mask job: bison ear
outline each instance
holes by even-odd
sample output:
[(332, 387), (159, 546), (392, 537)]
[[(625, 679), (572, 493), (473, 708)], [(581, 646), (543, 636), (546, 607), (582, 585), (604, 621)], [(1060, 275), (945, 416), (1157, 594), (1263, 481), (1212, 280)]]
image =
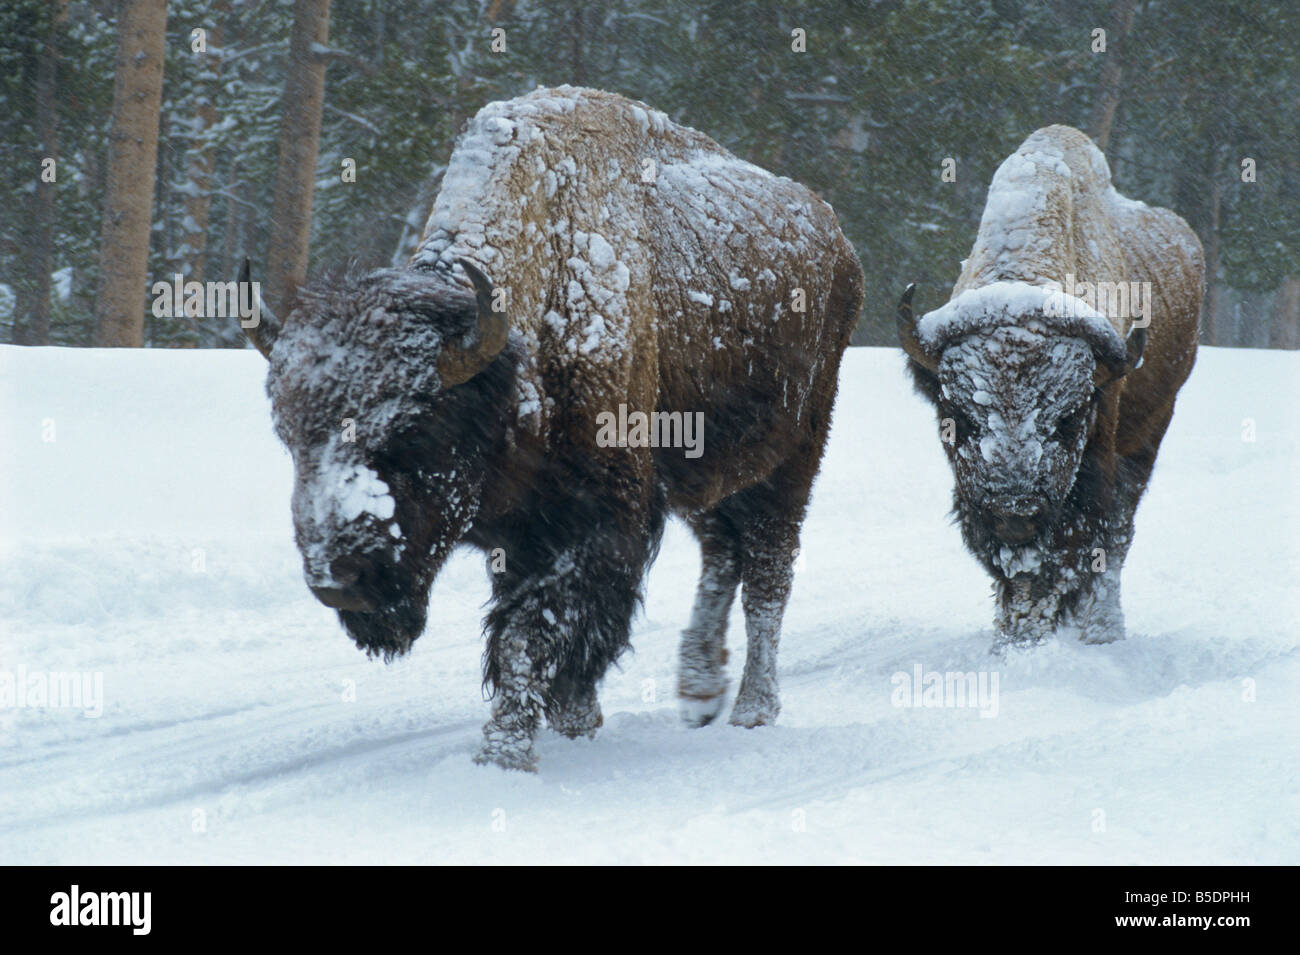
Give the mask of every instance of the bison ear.
[(1147, 327), (1133, 326), (1125, 339), (1125, 358), (1121, 363), (1115, 364), (1098, 363), (1094, 378), (1095, 386), (1099, 388), (1126, 375), (1141, 366), (1143, 353), (1147, 338)]
[[(272, 347), (280, 332), (280, 324), (272, 312), (261, 299), (259, 290), (250, 282), (251, 264), (249, 259), (245, 257), (237, 281), (241, 328), (260, 353), (269, 360)], [(246, 325), (242, 314), (251, 309), (253, 325)]]
[(912, 305), (912, 300), (916, 285), (912, 283), (907, 286), (900, 300), (896, 315), (896, 330), (903, 349), (910, 358), (932, 374), (937, 371), (937, 361), (928, 354), (916, 335), (916, 322)]
[(475, 319), (472, 327), (460, 341), (452, 340), (445, 341), (438, 362), (439, 377), (443, 388), (453, 387), (470, 379), (481, 371), (496, 358), (506, 344), (510, 325), (509, 318), (504, 310), (494, 310), (494, 289), (490, 280), (469, 260), (463, 258), (457, 260), (475, 288)]

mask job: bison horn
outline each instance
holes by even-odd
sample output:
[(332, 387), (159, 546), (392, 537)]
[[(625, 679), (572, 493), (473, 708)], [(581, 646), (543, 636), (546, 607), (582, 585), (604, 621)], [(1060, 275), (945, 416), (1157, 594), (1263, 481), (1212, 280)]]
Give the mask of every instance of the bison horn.
[(237, 279), (238, 295), (241, 314), (247, 301), (250, 307), (256, 306), (254, 313), (256, 319), (251, 326), (245, 324), (241, 315), (240, 323), (244, 332), (260, 353), (269, 360), (272, 347), (280, 332), (280, 324), (271, 310), (257, 294), (257, 302), (253, 302), (254, 290), (250, 285), (251, 265), (249, 258), (245, 258)]
[(912, 283), (907, 286), (900, 300), (896, 316), (896, 328), (899, 339), (906, 354), (914, 361), (933, 374), (937, 369), (937, 361), (927, 353), (916, 335), (916, 321), (912, 306), (912, 300), (916, 285)]
[(445, 342), (438, 363), (438, 369), (443, 388), (448, 388), (465, 382), (481, 371), (501, 352), (507, 341), (510, 324), (508, 314), (494, 309), (494, 289), (490, 280), (469, 260), (462, 258), (457, 260), (474, 286), (477, 305), (477, 320), (473, 329), (466, 334), (461, 343)]
[(1099, 361), (1094, 375), (1094, 385), (1099, 388), (1126, 375), (1140, 366), (1147, 337), (1147, 330), (1145, 326), (1133, 326), (1125, 339), (1125, 356), (1121, 362), (1109, 362)]

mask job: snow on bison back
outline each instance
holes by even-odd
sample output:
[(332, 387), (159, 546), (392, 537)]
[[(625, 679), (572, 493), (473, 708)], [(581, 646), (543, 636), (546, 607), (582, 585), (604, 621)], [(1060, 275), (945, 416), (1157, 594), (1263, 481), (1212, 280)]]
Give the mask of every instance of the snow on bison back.
[(560, 87), (484, 107), (458, 142), (420, 245), (407, 268), (350, 276), (302, 289), (283, 326), (270, 319), (248, 332), (270, 363), (267, 385), (277, 432), (294, 456), (293, 516), (307, 583), (362, 649), (386, 657), (404, 653), (424, 629), (430, 585), (453, 547), (467, 543), (485, 552), (492, 585), (484, 679), (495, 699), (478, 760), (512, 768), (535, 769), (532, 740), (542, 717), (568, 736), (594, 733), (601, 721), (596, 685), (628, 643), (630, 621), (669, 510), (683, 516), (700, 540), (703, 562), (696, 603), (681, 643), (679, 692), (685, 719), (699, 725), (717, 716), (725, 691), (725, 628), (736, 589), (742, 587), (749, 650), (731, 722), (754, 727), (777, 717), (776, 651), (804, 511), (828, 433), (839, 365), (862, 301), (862, 270), (830, 207), (803, 186), (741, 161), (704, 136), (639, 103), (595, 90)]
[(999, 644), (1033, 643), (1064, 629), (1089, 642), (1108, 642), (1124, 635), (1119, 578), (1133, 533), (1133, 520), (1180, 390), (1194, 364), (1204, 267), (1198, 237), (1176, 213), (1124, 198), (1113, 188), (1106, 159), (1086, 135), (1070, 127), (1049, 126), (1034, 133), (996, 170), (975, 243), (947, 304), (914, 322), (910, 286), (899, 309), (898, 328), (916, 387), (936, 406), (945, 448), (956, 479), (955, 504), (965, 543), (994, 578), (998, 604), (995, 622)]

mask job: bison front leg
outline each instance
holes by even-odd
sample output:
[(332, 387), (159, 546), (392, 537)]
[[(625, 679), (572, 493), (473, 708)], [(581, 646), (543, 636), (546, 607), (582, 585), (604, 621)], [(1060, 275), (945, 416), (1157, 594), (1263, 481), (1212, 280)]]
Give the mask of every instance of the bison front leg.
[(572, 699), (556, 703), (547, 713), (547, 719), (552, 729), (571, 739), (583, 737), (594, 738), (597, 730), (603, 723), (603, 715), (598, 701), (596, 685), (592, 684), (584, 689), (576, 691)]
[(1091, 569), (1094, 573), (1091, 591), (1081, 604), (1077, 614), (1079, 637), (1083, 642), (1093, 644), (1109, 643), (1123, 638), (1125, 634), (1125, 621), (1121, 603), (1121, 579), (1123, 566), (1133, 537), (1135, 511), (1149, 481), (1159, 444), (1171, 420), (1172, 410), (1171, 405), (1154, 427), (1151, 438), (1135, 452), (1119, 459), (1116, 471), (1115, 503), (1105, 546), (1093, 552), (1104, 557), (1104, 561), (1093, 560)]
[[(505, 549), (509, 572), (494, 578), (494, 606), (488, 616), (488, 647), (485, 659), (485, 682), (493, 690), (493, 709), (476, 762), (494, 764), (510, 769), (537, 770), (532, 741), (544, 717), (559, 731), (570, 736), (593, 735), (601, 720), (595, 688), (609, 666), (625, 648), (655, 525), (632, 531), (612, 520), (603, 521), (588, 510), (573, 516), (551, 511), (545, 523), (518, 537), (515, 547)], [(571, 541), (556, 531), (580, 531)]]
[(494, 764), (503, 768), (533, 772), (537, 771), (537, 760), (532, 743), (542, 715), (546, 715), (552, 728), (570, 738), (593, 737), (603, 722), (594, 684), (572, 699), (557, 699), (544, 674), (538, 677), (526, 641), (506, 640), (498, 652), (498, 658), (511, 669), (503, 674), (497, 689), (492, 716), (484, 728), (484, 741), (473, 761), (481, 765)]
[(483, 728), (484, 740), (473, 761), (479, 764), (494, 764), (503, 768), (535, 772), (537, 765), (533, 742), (548, 692), (546, 653), (539, 640), (531, 638), (526, 627), (515, 627), (493, 637), (488, 652), (495, 670), (492, 716)]
[(1104, 644), (1123, 639), (1125, 632), (1125, 624), (1120, 597), (1120, 584), (1123, 554), (1117, 552), (1108, 563), (1105, 570), (1095, 573), (1090, 592), (1081, 601), (1075, 615), (1075, 623), (1080, 641), (1089, 644)]
[(741, 560), (737, 535), (727, 520), (715, 511), (690, 522), (701, 545), (702, 568), (689, 624), (682, 634), (679, 651), (679, 676), (678, 683), (679, 711), (684, 722), (695, 727), (709, 724), (721, 711), (727, 687), (725, 667), (727, 658), (725, 641), (728, 619), (741, 573)]

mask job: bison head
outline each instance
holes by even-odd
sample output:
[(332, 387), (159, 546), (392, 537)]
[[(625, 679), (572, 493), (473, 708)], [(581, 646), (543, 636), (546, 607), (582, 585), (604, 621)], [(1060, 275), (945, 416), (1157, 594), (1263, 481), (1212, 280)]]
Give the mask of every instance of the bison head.
[(500, 436), (491, 410), (506, 376), (508, 319), (493, 309), (491, 282), (469, 262), (461, 262), (477, 293), (459, 286), (448, 273), (385, 269), (328, 281), (298, 291), (293, 310), (282, 327), (267, 317), (249, 336), (270, 361), (267, 385), (276, 432), (291, 453), (295, 468), (292, 514), (306, 581), (316, 598), (337, 611), (343, 626), (362, 649), (388, 657), (405, 652), (424, 629), (428, 592), (436, 572), (475, 518), (485, 474), (484, 459)]
[(1059, 314), (1056, 308), (990, 310), (984, 302), (964, 302), (969, 312), (927, 316), (928, 328), (918, 329), (910, 306), (914, 287), (910, 285), (898, 307), (897, 328), (920, 388), (936, 404), (944, 447), (955, 475), (957, 510), (966, 542), (988, 567), (1009, 576), (1036, 569), (1045, 551), (1050, 551), (1071, 491), (1075, 487), (1105, 388), (1139, 363), (1146, 331), (1135, 328), (1125, 342), (1099, 315)]

